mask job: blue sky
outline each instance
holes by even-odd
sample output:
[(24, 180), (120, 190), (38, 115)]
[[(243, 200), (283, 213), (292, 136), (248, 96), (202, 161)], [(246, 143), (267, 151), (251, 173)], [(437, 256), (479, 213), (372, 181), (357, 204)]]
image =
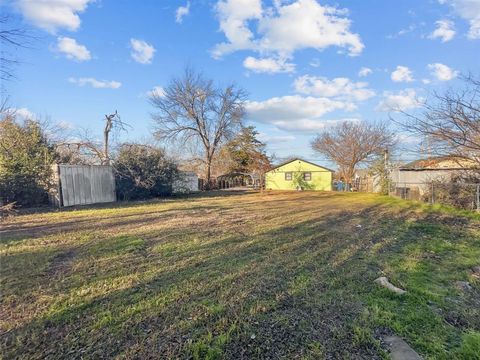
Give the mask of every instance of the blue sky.
[(249, 0), (191, 1), (63, 0), (17, 0), (0, 2), (3, 12), (8, 12), (29, 28), (39, 39), (31, 48), (15, 50), (15, 54), (22, 62), (15, 70), (16, 80), (2, 83), (3, 95), (8, 92), (11, 104), (25, 113), (29, 112), (77, 127), (87, 128), (100, 136), (103, 115), (116, 109), (133, 128), (123, 139), (132, 140), (148, 137), (152, 134), (151, 107), (147, 100), (149, 90), (166, 86), (172, 77), (180, 74), (188, 64), (223, 85), (234, 81), (249, 93), (246, 121), (257, 127), (270, 152), (282, 157), (294, 154), (322, 162), (321, 156), (312, 153), (309, 143), (316, 133), (345, 119), (366, 121), (387, 120), (394, 109), (416, 111), (418, 104), (432, 92), (458, 85), (458, 75), (467, 72), (479, 73), (480, 43), (480, 0), (324, 1), (309, 0), (271, 1)]

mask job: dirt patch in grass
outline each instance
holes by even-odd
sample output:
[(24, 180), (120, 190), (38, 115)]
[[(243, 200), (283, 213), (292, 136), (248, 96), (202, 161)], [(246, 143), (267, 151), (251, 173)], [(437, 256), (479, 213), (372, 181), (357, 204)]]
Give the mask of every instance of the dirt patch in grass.
[[(475, 218), (373, 195), (305, 192), (229, 193), (214, 193), (176, 200), (127, 204), (62, 212), (30, 214), (9, 218), (0, 225), (0, 243), (2, 294), (0, 309), (2, 313), (0, 344), (5, 358), (120, 358), (267, 359), (307, 359), (382, 358), (386, 356), (379, 333), (396, 334), (405, 338), (414, 349), (426, 358), (465, 358), (480, 348), (479, 282), (470, 272), (480, 257), (480, 222)], [(409, 292), (400, 298), (373, 284), (374, 279), (383, 275)], [(469, 281), (472, 290), (461, 293), (455, 286), (455, 281)]]

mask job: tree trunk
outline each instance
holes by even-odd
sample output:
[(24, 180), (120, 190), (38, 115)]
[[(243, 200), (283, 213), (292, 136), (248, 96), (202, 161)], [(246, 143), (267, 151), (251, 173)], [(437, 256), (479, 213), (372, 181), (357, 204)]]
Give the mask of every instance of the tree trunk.
[(109, 165), (109, 159), (108, 148), (109, 134), (107, 130), (108, 129), (105, 129), (104, 136), (104, 159), (103, 161), (105, 165)]
[(211, 167), (212, 159), (209, 157), (207, 157), (206, 164), (206, 176), (207, 190), (210, 190), (211, 188)]

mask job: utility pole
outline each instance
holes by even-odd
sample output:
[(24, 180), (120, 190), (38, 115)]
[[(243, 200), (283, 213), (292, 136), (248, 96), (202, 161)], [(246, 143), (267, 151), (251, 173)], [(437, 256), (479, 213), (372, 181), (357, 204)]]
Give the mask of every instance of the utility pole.
[(388, 167), (389, 169), (389, 153), (388, 148), (385, 148), (384, 153), (384, 179), (386, 179), (387, 191), (388, 196), (390, 193), (390, 181)]

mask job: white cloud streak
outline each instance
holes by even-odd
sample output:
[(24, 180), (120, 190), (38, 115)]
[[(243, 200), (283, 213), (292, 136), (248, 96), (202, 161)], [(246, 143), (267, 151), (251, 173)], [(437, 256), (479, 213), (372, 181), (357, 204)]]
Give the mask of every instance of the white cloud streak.
[(189, 14), (190, 10), (190, 2), (188, 1), (186, 5), (178, 7), (176, 11), (176, 17), (175, 15), (176, 21), (177, 23), (181, 23), (183, 22), (183, 18)]
[(285, 59), (269, 58), (257, 58), (249, 56), (244, 60), (243, 65), (245, 68), (256, 73), (267, 73), (271, 74), (280, 73), (289, 73), (295, 71), (295, 64), (289, 62)]
[(341, 77), (330, 80), (326, 78), (306, 75), (298, 78), (294, 81), (294, 85), (296, 92), (309, 95), (340, 99), (344, 99), (352, 101), (363, 101), (372, 97), (376, 94), (374, 91), (368, 88), (368, 82), (354, 82), (347, 78)]
[(120, 88), (122, 84), (120, 82), (116, 81), (98, 80), (94, 78), (88, 77), (90, 78), (74, 78), (72, 77), (67, 80), (71, 83), (81, 86), (89, 85), (94, 88), (103, 88), (116, 89)]

